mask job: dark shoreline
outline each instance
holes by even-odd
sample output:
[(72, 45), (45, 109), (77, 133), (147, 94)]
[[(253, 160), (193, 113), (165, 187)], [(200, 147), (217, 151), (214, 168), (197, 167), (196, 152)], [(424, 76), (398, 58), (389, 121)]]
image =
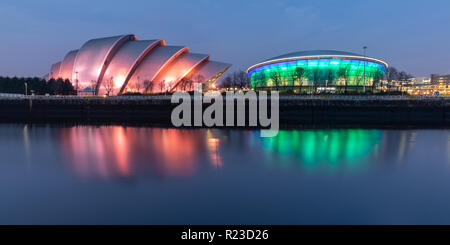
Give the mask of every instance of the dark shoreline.
[[(450, 98), (428, 98), (424, 99), (389, 97), (334, 97), (326, 98), (303, 96), (281, 96), (279, 101), (280, 121), (280, 128), (394, 128), (450, 128)], [(97, 98), (56, 98), (52, 97), (0, 98), (0, 123), (21, 123), (44, 124), (77, 125), (117, 125), (167, 127), (173, 127), (170, 120), (171, 111), (178, 104), (171, 104), (169, 95), (156, 97), (148, 96), (149, 97)], [(203, 110), (210, 105), (203, 104)], [(252, 128), (250, 127), (235, 127), (239, 128)]]

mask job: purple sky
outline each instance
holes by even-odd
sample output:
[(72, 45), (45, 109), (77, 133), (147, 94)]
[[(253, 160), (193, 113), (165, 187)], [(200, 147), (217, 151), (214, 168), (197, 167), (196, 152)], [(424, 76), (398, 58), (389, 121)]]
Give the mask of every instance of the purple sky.
[(333, 49), (361, 53), (362, 46), (368, 46), (368, 55), (386, 60), (389, 64), (417, 76), (427, 76), (431, 73), (450, 73), (450, 34), (449, 30), (450, 18), (450, 1), (394, 1), (382, 0), (372, 1), (350, 0), (343, 1), (257, 0), (237, 0), (123, 1), (103, 0), (99, 1), (1, 0), (0, 5), (0, 76), (41, 76), (48, 72), (51, 64), (62, 59), (65, 54), (70, 50), (79, 48), (87, 39), (131, 33), (137, 35), (141, 39), (165, 39), (168, 45), (188, 45), (192, 52), (210, 54), (212, 60), (227, 62), (233, 64), (232, 70), (244, 69), (253, 64), (271, 57), (295, 51), (315, 49)]

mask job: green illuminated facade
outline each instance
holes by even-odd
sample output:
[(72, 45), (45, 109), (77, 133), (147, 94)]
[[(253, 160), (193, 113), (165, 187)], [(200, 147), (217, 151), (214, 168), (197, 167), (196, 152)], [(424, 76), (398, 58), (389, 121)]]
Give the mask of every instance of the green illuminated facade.
[(377, 85), (383, 77), (387, 66), (386, 62), (372, 58), (346, 52), (325, 50), (321, 51), (308, 51), (293, 53), (273, 58), (253, 66), (248, 69), (248, 74), (253, 88), (258, 88), (275, 87), (281, 89), (284, 87), (360, 87), (364, 86), (364, 73), (365, 75), (365, 86), (369, 87)]

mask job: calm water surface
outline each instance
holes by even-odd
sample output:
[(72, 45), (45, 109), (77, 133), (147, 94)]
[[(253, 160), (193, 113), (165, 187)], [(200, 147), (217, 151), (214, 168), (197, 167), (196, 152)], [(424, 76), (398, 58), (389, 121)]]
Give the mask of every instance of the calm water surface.
[(260, 138), (257, 130), (177, 129), (112, 126), (80, 126), (74, 127), (11, 125), (2, 124), (0, 128), (0, 224), (450, 224), (450, 130), (376, 130), (354, 129), (330, 130), (282, 130), (276, 138)]

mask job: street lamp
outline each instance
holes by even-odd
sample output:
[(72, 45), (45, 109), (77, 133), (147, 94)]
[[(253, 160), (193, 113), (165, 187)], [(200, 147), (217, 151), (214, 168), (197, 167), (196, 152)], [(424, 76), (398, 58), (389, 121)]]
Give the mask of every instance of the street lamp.
[(364, 76), (363, 85), (363, 92), (365, 93), (366, 76), (366, 52), (367, 46), (365, 46), (363, 47), (364, 53), (364, 71), (363, 78)]

